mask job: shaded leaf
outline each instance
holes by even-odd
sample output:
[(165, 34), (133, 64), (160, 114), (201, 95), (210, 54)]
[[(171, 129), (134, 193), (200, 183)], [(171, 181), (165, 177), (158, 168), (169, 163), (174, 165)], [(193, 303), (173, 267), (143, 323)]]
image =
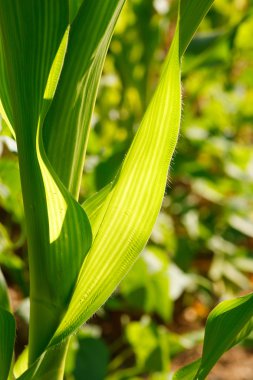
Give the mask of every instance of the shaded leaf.
[(15, 336), (15, 321), (13, 315), (9, 312), (1, 307), (0, 308), (0, 376), (1, 380), (7, 380), (8, 375), (10, 370), (13, 352)]

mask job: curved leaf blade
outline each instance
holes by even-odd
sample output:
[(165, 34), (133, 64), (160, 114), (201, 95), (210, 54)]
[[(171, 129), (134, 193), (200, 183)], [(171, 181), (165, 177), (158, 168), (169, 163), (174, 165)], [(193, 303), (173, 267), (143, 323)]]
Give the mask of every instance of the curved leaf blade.
[(238, 342), (237, 338), (241, 331), (253, 315), (253, 293), (245, 296), (234, 299), (221, 302), (209, 315), (206, 326), (205, 333), (203, 351), (202, 357), (199, 369), (194, 379), (197, 380), (204, 380), (212, 368), (224, 352), (228, 350), (234, 344)]
[(83, 265), (68, 309), (50, 345), (58, 343), (89, 318), (105, 301), (115, 288), (137, 258), (147, 241), (161, 206), (167, 179), (167, 170), (174, 151), (178, 136), (181, 110), (180, 81), (179, 42), (177, 29), (173, 43), (163, 69), (162, 77), (155, 94), (146, 113), (120, 171), (114, 182), (111, 190), (105, 201), (103, 219), (90, 251)]

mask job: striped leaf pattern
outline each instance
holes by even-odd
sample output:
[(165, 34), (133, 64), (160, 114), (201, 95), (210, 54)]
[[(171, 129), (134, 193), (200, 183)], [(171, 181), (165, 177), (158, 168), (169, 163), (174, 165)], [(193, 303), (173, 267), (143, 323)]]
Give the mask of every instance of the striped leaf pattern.
[(177, 28), (173, 43), (163, 69), (163, 73), (155, 94), (148, 108), (130, 149), (106, 199), (103, 206), (103, 218), (86, 260), (84, 262), (68, 310), (53, 339), (52, 344), (59, 342), (86, 320), (103, 304), (132, 265), (144, 247), (150, 234), (158, 213), (160, 209), (166, 183), (168, 167), (174, 151), (178, 136), (181, 110), (179, 46), (179, 29)]

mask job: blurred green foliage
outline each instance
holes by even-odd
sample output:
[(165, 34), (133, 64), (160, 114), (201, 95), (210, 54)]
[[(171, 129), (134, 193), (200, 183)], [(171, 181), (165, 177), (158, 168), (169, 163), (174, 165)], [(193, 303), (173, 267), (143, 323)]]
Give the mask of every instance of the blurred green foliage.
[[(144, 375), (151, 380), (165, 379), (171, 368), (170, 363), (174, 356), (201, 341), (204, 322), (211, 309), (222, 299), (252, 290), (253, 284), (253, 153), (252, 149), (253, 137), (253, 72), (253, 3), (249, 0), (216, 0), (189, 48), (183, 63), (183, 111), (181, 136), (170, 172), (163, 206), (148, 245), (139, 260), (104, 307), (71, 341), (66, 370), (66, 380), (80, 380), (86, 372), (91, 380), (142, 379)], [(114, 177), (152, 94), (175, 26), (176, 2), (167, 0), (128, 0), (116, 29), (105, 65), (93, 119), (81, 196), (82, 200), (105, 185)], [(0, 149), (0, 264), (10, 291), (12, 303), (19, 324), (17, 355), (22, 351), (27, 339), (27, 297), (29, 285), (22, 200), (15, 143), (3, 122), (1, 122)]]

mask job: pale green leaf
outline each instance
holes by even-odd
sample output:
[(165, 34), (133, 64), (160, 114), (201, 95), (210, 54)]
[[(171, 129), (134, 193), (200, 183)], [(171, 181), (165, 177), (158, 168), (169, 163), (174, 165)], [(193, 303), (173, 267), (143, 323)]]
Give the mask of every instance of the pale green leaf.
[[(90, 251), (83, 265), (68, 309), (51, 343), (52, 345), (62, 340), (84, 322), (103, 304), (132, 265), (145, 245), (150, 234), (160, 208), (166, 183), (168, 167), (174, 151), (178, 136), (180, 117), (180, 70), (179, 39), (181, 22), (178, 25), (172, 45), (164, 66), (159, 85), (146, 113), (124, 162), (100, 211), (96, 214), (102, 221)], [(201, 20), (200, 13), (196, 11), (196, 19), (195, 28)], [(208, 1), (205, 7), (205, 12), (210, 5)], [(185, 23), (187, 18), (183, 18)]]
[[(179, 52), (180, 58), (182, 57), (197, 29), (199, 24), (206, 14), (214, 1), (215, 0), (203, 0), (205, 1), (198, 0), (194, 0), (190, 1), (186, 0), (182, 0), (180, 3), (180, 17), (179, 40)], [(107, 192), (103, 189), (109, 189), (108, 185), (99, 191), (94, 199), (96, 199), (97, 205), (91, 203), (93, 208), (91, 225), (97, 224), (94, 228), (95, 232), (99, 225), (99, 221), (96, 220), (97, 217), (101, 219), (103, 217), (103, 213), (101, 213), (101, 205), (104, 201), (103, 195)], [(93, 202), (93, 195), (90, 200), (88, 199), (83, 206), (86, 211), (86, 207), (90, 207), (88, 205), (90, 201)], [(100, 209), (100, 212), (94, 210), (97, 208)], [(101, 200), (99, 194), (101, 191)]]
[(179, 45), (177, 29), (172, 47), (165, 63), (160, 83), (146, 113), (120, 171), (117, 176), (103, 206), (103, 219), (90, 251), (83, 265), (68, 309), (53, 339), (52, 344), (60, 341), (91, 316), (105, 301), (132, 265), (147, 242), (158, 213), (160, 209), (166, 183), (168, 166), (172, 157), (177, 140), (179, 128), (181, 107), (180, 84), (180, 67), (178, 51)]
[(26, 346), (22, 353), (21, 353), (16, 361), (14, 366), (13, 371), (15, 377), (21, 376), (21, 374), (22, 374), (27, 370), (28, 366), (28, 346)]
[(98, 231), (103, 218), (104, 213), (106, 208), (106, 204), (105, 201), (112, 188), (113, 184), (114, 183), (110, 183), (107, 185), (98, 192), (94, 194), (85, 201), (82, 206), (86, 213), (89, 219), (92, 228), (92, 232), (93, 238), (94, 239), (97, 234)]

